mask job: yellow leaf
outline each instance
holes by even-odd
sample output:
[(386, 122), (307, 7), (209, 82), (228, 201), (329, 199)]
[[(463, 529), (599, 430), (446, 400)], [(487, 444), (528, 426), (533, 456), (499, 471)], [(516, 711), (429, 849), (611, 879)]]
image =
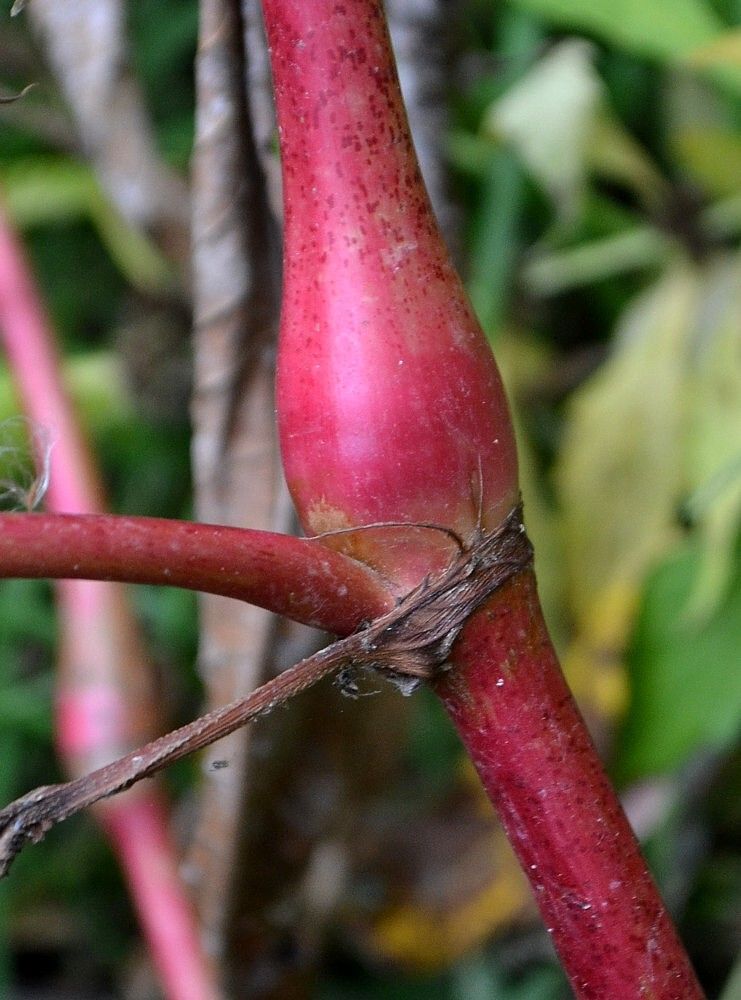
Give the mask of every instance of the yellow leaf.
[(576, 635), (563, 656), (563, 668), (575, 697), (593, 727), (613, 722), (623, 715), (628, 703), (628, 688), (623, 657), (626, 640), (631, 631), (638, 601), (638, 587), (632, 582), (621, 580), (611, 586), (607, 586), (596, 595), (589, 619)]
[(733, 568), (734, 542), (741, 523), (741, 258), (722, 257), (708, 267), (694, 343), (688, 393), (691, 409), (687, 442), (687, 465), (690, 488), (694, 490), (689, 502), (689, 512), (698, 525), (702, 546), (701, 567), (688, 608), (691, 617), (698, 619), (711, 613), (722, 598)]
[(639, 585), (645, 570), (673, 537), (676, 505), (684, 483), (682, 444), (687, 409), (684, 392), (689, 340), (699, 296), (699, 279), (696, 267), (681, 260), (671, 265), (663, 277), (643, 294), (624, 313), (617, 332), (613, 353), (599, 371), (573, 395), (569, 409), (563, 445), (556, 471), (557, 485), (563, 509), (566, 570), (571, 606), (579, 629), (589, 629), (596, 602), (604, 591), (616, 587), (631, 588)]
[(675, 158), (681, 167), (710, 194), (722, 197), (741, 191), (741, 136), (733, 131), (704, 126), (681, 128), (671, 138)]
[(741, 28), (735, 28), (692, 50), (685, 57), (686, 62), (691, 66), (697, 68), (704, 68), (722, 65), (728, 65), (741, 68)]
[(498, 829), (487, 836), (482, 862), (485, 868), (496, 867), (496, 877), (484, 880), (473, 892), (466, 892), (466, 886), (459, 887), (460, 901), (451, 907), (449, 898), (436, 907), (433, 901), (414, 903), (406, 902), (390, 907), (379, 916), (373, 928), (374, 950), (401, 965), (419, 972), (432, 972), (450, 965), (490, 937), (493, 931), (509, 924), (528, 907), (530, 896), (525, 878), (502, 830)]

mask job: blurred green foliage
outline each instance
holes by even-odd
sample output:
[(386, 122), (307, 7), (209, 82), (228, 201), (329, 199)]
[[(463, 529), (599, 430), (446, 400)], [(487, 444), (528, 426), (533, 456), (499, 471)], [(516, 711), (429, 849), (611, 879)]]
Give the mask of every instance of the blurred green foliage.
[[(627, 793), (650, 803), (644, 826), (655, 870), (680, 917), (711, 996), (720, 994), (737, 948), (741, 902), (741, 758), (737, 741), (741, 716), (741, 279), (741, 6), (737, 0), (472, 0), (455, 6), (461, 57), (450, 95), (452, 124), (445, 144), (458, 196), (466, 211), (466, 264), (472, 298), (495, 348), (516, 410), (528, 526), (536, 544), (541, 591), (570, 680)], [(190, 510), (187, 418), (152, 421), (132, 390), (119, 334), (147, 297), (167, 296), (171, 269), (153, 242), (120, 219), (86, 164), (17, 121), (1, 125), (0, 186), (27, 243), (64, 347), (66, 371), (106, 472), (114, 510), (185, 517)], [(132, 919), (107, 850), (85, 817), (65, 825), (17, 862), (14, 879), (0, 885), (0, 917), (22, 955), (35, 947), (69, 954), (79, 982), (111, 988), (131, 941)], [(5, 582), (0, 589), (0, 796), (3, 801), (55, 776), (50, 722), (54, 630), (49, 589), (39, 582)], [(566, 995), (562, 978), (539, 945), (524, 956), (506, 938), (431, 981), (370, 974), (345, 956), (321, 979), (317, 997), (555, 1000)], [(186, 170), (193, 133), (193, 77), (197, 11), (194, 0), (145, 0), (129, 5), (134, 65), (142, 77), (163, 154)], [(175, 688), (173, 715), (185, 715), (196, 706), (194, 599), (187, 593), (145, 591), (138, 603), (158, 661)], [(456, 765), (456, 751), (440, 714), (422, 699), (409, 753), (438, 785)], [(12, 959), (0, 947), (0, 994), (9, 996)], [(0, 380), (0, 420), (15, 412), (6, 377)], [(2, 7), (0, 54), (17, 37)], [(0, 82), (10, 92), (28, 82), (13, 71)], [(58, 958), (49, 978), (65, 985)], [(36, 91), (27, 100), (43, 104), (50, 96)]]

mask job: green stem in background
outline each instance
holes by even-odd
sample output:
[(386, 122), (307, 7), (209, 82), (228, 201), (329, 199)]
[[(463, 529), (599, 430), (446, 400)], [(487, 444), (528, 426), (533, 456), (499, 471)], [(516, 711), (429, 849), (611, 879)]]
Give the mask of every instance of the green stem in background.
[(515, 263), (518, 259), (517, 232), (524, 189), (524, 176), (516, 157), (507, 149), (493, 149), (486, 169), (480, 224), (473, 240), (471, 274), (468, 285), (474, 309), (490, 339), (494, 342), (506, 315), (508, 298), (511, 291)]
[[(512, 289), (515, 263), (519, 255), (519, 224), (525, 190), (524, 173), (517, 157), (507, 148), (492, 148), (483, 183), (482, 205), (471, 246), (471, 272), (468, 286), (474, 308), (483, 328), (491, 339), (495, 339), (506, 314), (507, 302)], [(505, 10), (502, 15), (502, 37), (498, 48), (506, 65), (498, 90), (502, 91), (527, 68), (537, 52), (542, 33), (529, 15), (517, 10)]]
[[(523, 272), (523, 280), (535, 294), (544, 296), (553, 295), (625, 272), (660, 265), (677, 246), (669, 236), (650, 226), (638, 226), (619, 234), (587, 242), (569, 249), (542, 253), (532, 258), (526, 265)], [(722, 200), (704, 209), (700, 214), (700, 227), (711, 240), (720, 241), (737, 236), (741, 230), (741, 196), (733, 196)]]

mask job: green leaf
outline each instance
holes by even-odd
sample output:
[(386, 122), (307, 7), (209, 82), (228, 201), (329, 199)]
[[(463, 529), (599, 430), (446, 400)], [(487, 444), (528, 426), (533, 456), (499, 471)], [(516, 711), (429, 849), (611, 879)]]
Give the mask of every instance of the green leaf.
[(524, 197), (524, 178), (522, 168), (514, 155), (507, 150), (501, 149), (493, 152), (490, 156), (485, 178), (481, 212), (472, 238), (471, 271), (468, 287), (472, 302), (480, 322), (493, 342), (498, 337), (512, 288), (518, 248), (518, 228)]
[[(125, 384), (125, 377), (120, 359), (109, 351), (89, 352), (65, 359), (62, 369), (65, 383), (72, 397), (74, 405), (84, 425), (96, 433), (101, 433), (111, 428), (125, 427), (135, 416), (135, 411)], [(0, 441), (5, 441), (8, 420), (15, 420), (20, 409), (15, 386), (4, 359), (0, 358)]]
[(741, 328), (741, 258), (719, 258), (708, 267), (703, 287), (687, 388), (689, 412), (687, 437), (687, 465), (689, 486), (694, 492), (687, 505), (690, 516), (697, 524), (702, 553), (696, 581), (686, 613), (699, 618), (709, 613), (722, 597), (733, 570), (733, 545), (741, 520), (741, 366), (739, 362), (739, 332)]
[(701, 46), (689, 53), (686, 58), (689, 65), (700, 67), (729, 64), (741, 68), (741, 28), (736, 28), (717, 37), (710, 42)]
[(586, 187), (589, 140), (602, 92), (602, 84), (593, 66), (594, 47), (580, 39), (567, 39), (553, 48), (493, 106), (488, 116), (487, 129), (491, 135), (504, 137), (515, 149), (533, 176), (554, 202), (560, 219), (569, 221), (578, 213)]
[[(11, 943), (10, 929), (12, 918), (14, 899), (14, 887), (9, 879), (0, 889), (0, 995), (10, 996), (14, 978), (14, 964)], [(16, 778), (22, 753), (22, 742), (13, 731), (5, 730), (3, 734), (3, 765), (0, 769), (0, 800), (4, 804), (18, 794)]]
[(133, 285), (147, 292), (157, 294), (174, 288), (174, 277), (171, 267), (149, 238), (129, 224), (97, 187), (91, 193), (89, 204), (89, 213), (102, 241), (121, 272)]
[(632, 692), (631, 705), (622, 736), (617, 768), (621, 780), (631, 780), (677, 767), (698, 747), (721, 748), (736, 736), (741, 722), (741, 672), (738, 658), (741, 641), (741, 558), (737, 556), (733, 581), (724, 600), (710, 619), (698, 625), (681, 614), (692, 589), (702, 556), (694, 539), (669, 557), (651, 576), (644, 592), (629, 657)]
[(592, 0), (510, 0), (516, 5), (538, 14), (561, 27), (588, 31), (616, 46), (625, 48), (646, 56), (672, 60), (685, 55), (721, 36), (723, 25), (709, 3), (698, 0), (614, 0), (610, 2), (596, 2)]
[(634, 191), (645, 207), (651, 211), (659, 210), (667, 193), (665, 181), (647, 153), (626, 129), (608, 107), (604, 106), (593, 122), (588, 149), (589, 166), (594, 174)]
[(564, 996), (565, 983), (563, 973), (555, 966), (534, 967), (524, 976), (513, 982), (508, 982), (507, 978), (487, 955), (473, 956), (462, 963), (453, 971), (455, 991), (455, 1000), (523, 1000), (557, 1000)]
[(43, 741), (51, 741), (53, 728), (52, 719), (52, 706), (51, 677), (42, 676), (32, 680), (5, 687), (0, 687), (0, 726), (4, 733), (22, 733)]
[(575, 247), (555, 252), (545, 249), (533, 254), (523, 267), (523, 280), (533, 293), (543, 296), (554, 295), (572, 288), (587, 285), (623, 273), (656, 265), (666, 258), (671, 245), (670, 240), (657, 229), (650, 226), (640, 226), (616, 235), (583, 243)]
[(97, 229), (101, 240), (124, 277), (136, 286), (149, 293), (158, 293), (171, 287), (173, 282), (171, 268), (147, 236), (128, 224), (101, 190), (91, 170), (82, 164), (60, 157), (45, 156), (19, 162), (3, 170), (1, 179), (8, 210), (16, 226), (22, 229), (89, 217)]
[(0, 581), (0, 670), (0, 684), (6, 684), (9, 678), (14, 679), (16, 665), (13, 661), (13, 646), (27, 647), (31, 636), (36, 644), (51, 649), (56, 636), (56, 629), (52, 612), (49, 585), (45, 581), (35, 580), (7, 579)]
[(571, 398), (562, 450), (555, 470), (564, 513), (565, 549), (571, 603), (578, 623), (591, 629), (599, 596), (622, 590), (629, 604), (631, 592), (641, 583), (646, 567), (661, 553), (674, 534), (674, 514), (684, 481), (682, 437), (686, 405), (684, 390), (688, 351), (700, 289), (699, 272), (689, 263), (677, 262), (626, 310), (617, 331), (613, 355)]
[(725, 196), (737, 193), (741, 188), (741, 137), (733, 130), (706, 126), (684, 127), (673, 134), (671, 141), (674, 155), (679, 164), (690, 176), (693, 181), (700, 184), (710, 195)]
[[(737, 94), (741, 90), (741, 69), (726, 57), (729, 45), (735, 50), (733, 43), (726, 42), (725, 26), (707, 0), (613, 0), (609, 2), (590, 0), (509, 0), (515, 5), (538, 15), (560, 28), (587, 32), (615, 46), (645, 57), (671, 63), (683, 62), (688, 65), (696, 64), (697, 68)], [(721, 53), (721, 58), (713, 57), (716, 43)], [(702, 53), (711, 53), (705, 59)]]
[(25, 229), (35, 226), (80, 219), (87, 215), (90, 196), (95, 184), (91, 172), (81, 164), (59, 157), (40, 156), (30, 159), (19, 161), (3, 169), (2, 176), (3, 191), (8, 210), (16, 226)]
[[(487, 141), (487, 154), (484, 170), (481, 209), (472, 232), (471, 273), (468, 287), (474, 307), (485, 331), (494, 340), (500, 332), (514, 284), (513, 278), (518, 254), (520, 238), (519, 229), (522, 217), (525, 193), (524, 173), (516, 156), (508, 149), (492, 148), (491, 142)], [(541, 41), (541, 31), (529, 16), (517, 11), (509, 11), (502, 16), (499, 55), (510, 67), (501, 82), (503, 91), (526, 70)]]
[(719, 1000), (741, 1000), (741, 955), (740, 953), (727, 980)]

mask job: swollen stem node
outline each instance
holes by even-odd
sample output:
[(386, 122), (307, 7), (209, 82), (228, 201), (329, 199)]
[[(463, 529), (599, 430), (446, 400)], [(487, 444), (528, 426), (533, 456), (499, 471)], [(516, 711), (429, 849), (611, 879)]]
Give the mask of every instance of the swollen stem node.
[[(371, 521), (435, 521), (468, 538), (480, 522), (493, 531), (517, 504), (517, 470), (512, 428), (497, 368), (439, 235), (414, 155), (380, 0), (263, 0), (277, 103), (285, 203), (284, 292), (278, 372), (279, 424), (287, 480), (306, 532), (356, 527)], [(531, 572), (523, 569), (472, 615), (450, 650), (451, 669), (432, 681), (463, 739), (516, 850), (578, 998), (689, 1000), (702, 994), (567, 688), (545, 629)], [(360, 533), (328, 536), (324, 541), (377, 569), (401, 595), (454, 558), (451, 540), (409, 533), (405, 539)]]

